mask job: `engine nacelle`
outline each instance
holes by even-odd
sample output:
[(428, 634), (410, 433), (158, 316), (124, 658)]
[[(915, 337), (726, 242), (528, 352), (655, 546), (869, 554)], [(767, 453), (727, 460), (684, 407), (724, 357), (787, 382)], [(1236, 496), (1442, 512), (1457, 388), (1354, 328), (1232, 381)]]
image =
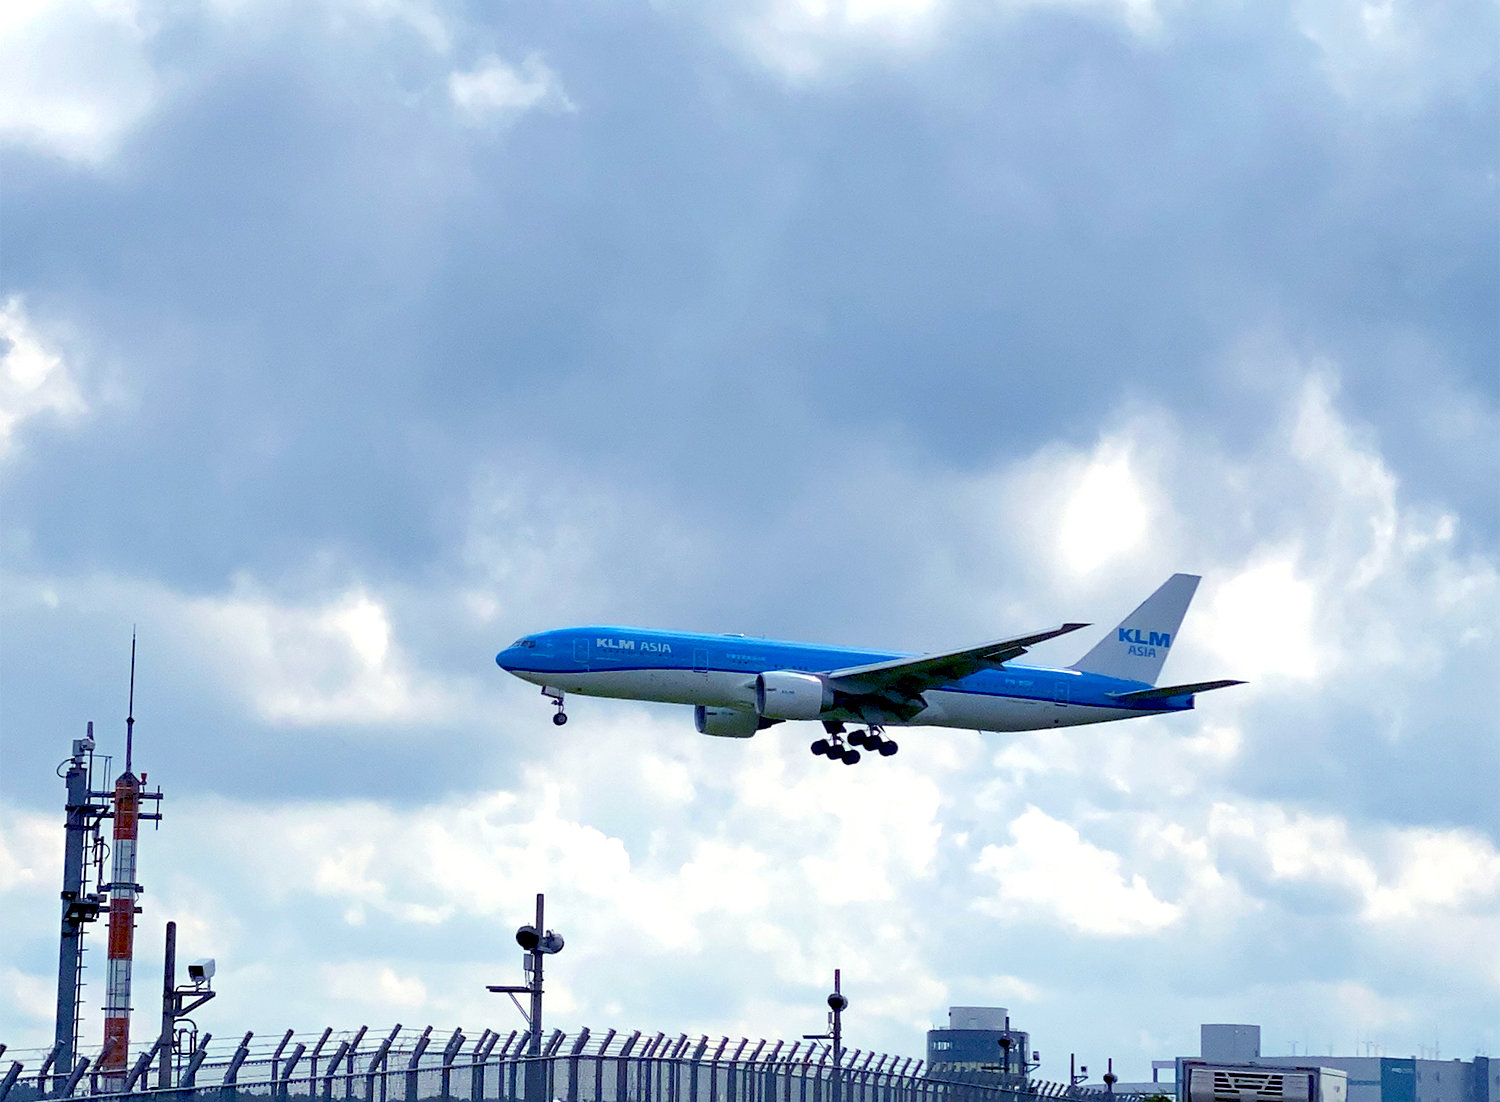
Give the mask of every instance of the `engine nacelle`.
[(733, 708), (711, 707), (700, 705), (694, 708), (694, 719), (696, 730), (701, 734), (720, 737), (739, 738), (749, 738), (766, 725), (759, 715), (751, 712)]
[(832, 693), (821, 678), (813, 675), (788, 671), (769, 671), (758, 676), (756, 682), (756, 709), (762, 717), (779, 720), (809, 720), (819, 718), (825, 709), (832, 706)]

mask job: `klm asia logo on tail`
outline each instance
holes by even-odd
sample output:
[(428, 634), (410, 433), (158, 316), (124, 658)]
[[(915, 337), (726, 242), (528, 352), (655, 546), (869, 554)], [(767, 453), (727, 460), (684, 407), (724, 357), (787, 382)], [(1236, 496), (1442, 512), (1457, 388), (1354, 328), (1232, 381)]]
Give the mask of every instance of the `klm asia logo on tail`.
[(1118, 641), (1130, 644), (1128, 652), (1131, 656), (1155, 657), (1157, 653), (1156, 648), (1170, 649), (1172, 633), (1151, 631), (1144, 633), (1138, 628), (1121, 627), (1117, 629)]

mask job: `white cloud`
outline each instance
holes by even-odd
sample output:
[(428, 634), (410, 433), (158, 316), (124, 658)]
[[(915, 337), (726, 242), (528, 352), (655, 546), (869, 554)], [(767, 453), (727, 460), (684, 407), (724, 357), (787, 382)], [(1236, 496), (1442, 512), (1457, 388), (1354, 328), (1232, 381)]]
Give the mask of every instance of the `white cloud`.
[(834, 57), (844, 54), (849, 48), (874, 47), (898, 51), (919, 48), (928, 41), (944, 5), (940, 0), (769, 0), (740, 15), (739, 32), (752, 57), (784, 77), (798, 82), (820, 75)]
[(49, 982), (47, 978), (25, 973), (11, 967), (0, 970), (0, 994), (23, 1017), (37, 1024), (54, 1021), (56, 1012), (56, 992), (55, 981)]
[(1493, 65), (1493, 48), (1486, 34), (1471, 34), (1471, 15), (1486, 18), (1493, 13), (1481, 4), (1467, 10), (1461, 6), (1434, 5), (1415, 0), (1301, 0), (1292, 8), (1299, 31), (1321, 51), (1325, 73), (1333, 90), (1365, 109), (1406, 113), (1420, 109), (1435, 97), (1474, 86)]
[(1203, 641), (1238, 678), (1254, 681), (1270, 676), (1312, 681), (1319, 675), (1317, 619), (1315, 615), (1317, 587), (1309, 579), (1299, 576), (1294, 554), (1271, 551), (1268, 560), (1249, 564), (1245, 568), (1212, 587)]
[(1214, 849), (1235, 854), (1255, 867), (1272, 882), (1321, 884), (1346, 891), (1360, 920), (1375, 925), (1417, 918), (1428, 924), (1441, 921), (1445, 913), (1487, 915), (1500, 905), (1500, 851), (1484, 837), (1465, 829), (1366, 827), (1357, 832), (1346, 818), (1336, 815), (1289, 811), (1274, 804), (1215, 804), (1208, 821), (1206, 839)]
[(74, 161), (95, 165), (109, 158), (131, 128), (149, 112), (158, 97), (158, 81), (148, 55), (150, 33), (140, 5), (129, 0), (11, 0), (0, 7), (0, 140), (32, 145)]
[(1031, 805), (1008, 826), (1014, 843), (1006, 846), (988, 845), (981, 851), (974, 870), (999, 882), (992, 892), (975, 903), (982, 912), (1005, 918), (1037, 917), (1054, 919), (1087, 936), (1118, 937), (1153, 933), (1177, 923), (1181, 913), (1177, 906), (1158, 899), (1140, 873), (1124, 878), (1121, 855), (1098, 848), (1083, 840), (1076, 828)]
[(401, 723), (424, 719), (436, 722), (451, 714), (454, 701), (441, 686), (418, 675), (393, 641), (388, 607), (364, 588), (356, 587), (331, 600), (310, 605), (293, 605), (276, 601), (243, 577), (232, 596), (194, 599), (181, 611), (238, 688), (270, 722), (303, 725), (342, 723)]
[(745, 52), (764, 67), (792, 83), (807, 83), (840, 71), (853, 61), (879, 60), (894, 63), (932, 48), (942, 37), (963, 33), (964, 24), (975, 19), (988, 19), (992, 10), (1070, 9), (1120, 23), (1134, 36), (1153, 36), (1162, 28), (1162, 16), (1155, 0), (751, 0), (723, 5), (724, 15)]
[(417, 977), (399, 975), (396, 970), (378, 959), (321, 965), (320, 979), (329, 996), (362, 1007), (377, 1007), (386, 1013), (421, 1013), (428, 1008), (429, 998), (425, 984)]
[(1151, 519), (1151, 510), (1141, 484), (1132, 467), (1130, 449), (1117, 440), (1105, 440), (1097, 449), (1081, 472), (1074, 472), (1068, 480), (1072, 486), (1061, 515), (1058, 531), (1058, 554), (1070, 568), (1079, 573), (1088, 573), (1136, 549), (1146, 536)]
[(39, 890), (50, 893), (62, 870), (62, 848), (58, 839), (56, 825), (51, 819), (36, 815), (25, 815), (8, 808), (5, 818), (0, 820), (0, 893)]
[(577, 111), (557, 76), (537, 54), (531, 54), (516, 67), (493, 56), (484, 57), (473, 70), (452, 72), (448, 79), (449, 95), (465, 121), (471, 125), (507, 124), (529, 111), (540, 108), (569, 112)]
[(23, 423), (33, 418), (52, 416), (67, 420), (83, 416), (89, 408), (60, 352), (31, 322), (20, 299), (13, 297), (0, 304), (0, 460), (12, 449), (16, 432)]

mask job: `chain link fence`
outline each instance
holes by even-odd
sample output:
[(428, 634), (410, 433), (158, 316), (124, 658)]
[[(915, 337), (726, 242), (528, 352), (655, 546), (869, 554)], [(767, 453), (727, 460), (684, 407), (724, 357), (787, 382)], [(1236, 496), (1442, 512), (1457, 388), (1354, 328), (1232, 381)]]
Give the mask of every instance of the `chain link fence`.
[(921, 1060), (846, 1050), (837, 1068), (828, 1044), (703, 1037), (581, 1032), (570, 1037), (557, 1030), (542, 1042), (539, 1056), (528, 1055), (530, 1037), (518, 1031), (506, 1036), (487, 1030), (473, 1040), (459, 1030), (439, 1035), (430, 1027), (418, 1032), (397, 1027), (382, 1036), (361, 1030), (260, 1040), (248, 1033), (232, 1051), (210, 1051), (211, 1035), (183, 1039), (169, 1052), (160, 1043), (138, 1053), (125, 1075), (100, 1073), (86, 1057), (65, 1071), (44, 1054), (28, 1073), (24, 1060), (12, 1060), (0, 1079), (0, 1102), (32, 1102), (47, 1098), (87, 1098), (101, 1102), (432, 1102), (1036, 1102), (1042, 1098), (1083, 1102), (1141, 1102), (1136, 1096), (995, 1073), (924, 1075)]

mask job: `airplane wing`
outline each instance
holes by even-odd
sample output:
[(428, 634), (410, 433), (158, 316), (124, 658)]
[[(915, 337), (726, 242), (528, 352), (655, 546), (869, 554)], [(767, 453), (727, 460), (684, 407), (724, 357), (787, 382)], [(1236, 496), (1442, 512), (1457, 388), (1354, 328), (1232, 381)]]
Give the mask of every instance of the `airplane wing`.
[(1123, 702), (1144, 703), (1203, 692), (1246, 683), (1238, 680), (1217, 680), (1171, 686), (1165, 686), (1123, 693), (1107, 694), (1115, 699)]
[(909, 699), (934, 686), (954, 681), (986, 668), (994, 668), (1024, 653), (1032, 646), (1043, 641), (1087, 627), (1086, 623), (1067, 623), (1058, 628), (1029, 635), (994, 641), (955, 651), (929, 654), (833, 670), (827, 674), (828, 684), (835, 690), (861, 695), (880, 694)]

